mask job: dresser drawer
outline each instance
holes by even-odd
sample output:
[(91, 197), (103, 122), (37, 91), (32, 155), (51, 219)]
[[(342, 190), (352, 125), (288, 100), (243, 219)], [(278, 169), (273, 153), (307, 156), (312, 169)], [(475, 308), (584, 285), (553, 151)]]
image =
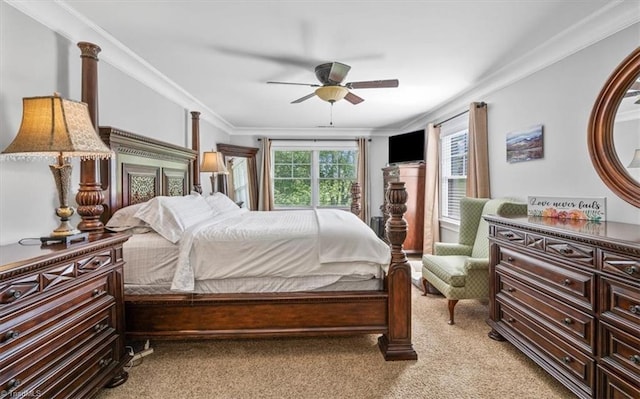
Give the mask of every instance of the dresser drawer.
[(76, 260), (76, 266), (79, 274), (91, 272), (110, 265), (113, 263), (112, 254), (110, 249), (107, 249), (101, 252), (94, 253), (89, 256)]
[(0, 365), (0, 391), (4, 390), (8, 391), (15, 386), (15, 381), (20, 381), (20, 386), (28, 386), (57, 368), (70, 357), (74, 356), (82, 347), (90, 347), (108, 338), (116, 335), (116, 331), (113, 325), (115, 314), (115, 303), (105, 300), (95, 306), (87, 307), (84, 311), (80, 311), (71, 318), (27, 342), (25, 346), (21, 347), (9, 354), (3, 355)]
[(596, 325), (594, 317), (584, 313), (561, 302), (556, 299), (518, 281), (497, 273), (499, 291), (498, 296), (500, 300), (511, 304), (516, 303), (530, 314), (535, 314), (536, 319), (545, 325), (549, 330), (563, 338), (568, 339), (587, 353), (595, 354), (594, 350), (596, 343)]
[(553, 264), (541, 259), (518, 252), (506, 247), (499, 247), (499, 265), (495, 267), (504, 273), (525, 281), (529, 284), (556, 296), (560, 296), (578, 306), (590, 311), (595, 311), (595, 278), (593, 274), (576, 269)]
[(114, 368), (117, 363), (116, 361), (118, 342), (118, 335), (108, 335), (98, 342), (92, 342), (74, 351), (72, 356), (57, 364), (56, 368), (52, 369), (38, 389), (42, 392), (42, 397), (51, 398), (79, 398), (86, 397), (86, 392), (79, 394), (86, 388), (85, 383), (93, 380), (99, 375), (108, 372)]
[(600, 322), (600, 342), (601, 354), (600, 352), (601, 363), (613, 369), (625, 369), (627, 376), (640, 382), (640, 335), (637, 330), (630, 333), (617, 328), (605, 322)]
[(600, 256), (601, 262), (600, 262), (602, 270), (609, 273), (620, 276), (626, 279), (640, 283), (640, 259), (636, 257), (627, 256), (605, 251), (601, 251)]
[(62, 291), (48, 295), (33, 296), (31, 301), (25, 303), (8, 314), (0, 314), (0, 347), (1, 359), (14, 350), (25, 343), (35, 340), (38, 335), (49, 330), (56, 328), (56, 324), (68, 318), (79, 310), (107, 297), (110, 302), (114, 301), (113, 297), (108, 294), (108, 275), (99, 275), (96, 277), (88, 280), (78, 285), (76, 290), (68, 292)]
[(568, 343), (559, 339), (548, 332), (544, 326), (539, 324), (528, 315), (505, 303), (498, 298), (496, 304), (498, 309), (499, 321), (506, 329), (510, 330), (517, 336), (526, 341), (541, 358), (552, 367), (558, 370), (583, 390), (590, 395), (595, 378), (595, 362), (593, 358)]
[(595, 248), (588, 246), (575, 243), (571, 241), (560, 240), (553, 238), (546, 238), (545, 243), (545, 252), (546, 252), (554, 256), (554, 258), (574, 264), (595, 268), (596, 252)]
[(600, 318), (605, 321), (609, 322), (618, 323), (628, 328), (636, 331), (640, 331), (640, 289), (624, 283), (601, 276), (600, 279)]
[(616, 399), (633, 399), (640, 398), (640, 381), (631, 382), (624, 379), (604, 368), (598, 365), (598, 394), (596, 397), (599, 399), (607, 399), (611, 398)]

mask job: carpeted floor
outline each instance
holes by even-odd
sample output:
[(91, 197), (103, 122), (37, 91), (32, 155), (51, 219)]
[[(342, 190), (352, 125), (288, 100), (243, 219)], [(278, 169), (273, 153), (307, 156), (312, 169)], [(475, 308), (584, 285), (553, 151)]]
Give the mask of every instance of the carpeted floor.
[(531, 399), (572, 398), (576, 397), (508, 343), (493, 341), (487, 337), (487, 303), (473, 300), (460, 301), (456, 308), (456, 325), (448, 326), (446, 299), (434, 296), (423, 297), (418, 289), (413, 286), (413, 343), (419, 357), (418, 361), (385, 362), (376, 345), (377, 336), (208, 341), (174, 342), (151, 342), (155, 353), (144, 358), (143, 363), (130, 369), (128, 382), (118, 388), (101, 390), (97, 399), (170, 398), (227, 398), (231, 399), (252, 398), (431, 398), (438, 399), (457, 398), (505, 398)]

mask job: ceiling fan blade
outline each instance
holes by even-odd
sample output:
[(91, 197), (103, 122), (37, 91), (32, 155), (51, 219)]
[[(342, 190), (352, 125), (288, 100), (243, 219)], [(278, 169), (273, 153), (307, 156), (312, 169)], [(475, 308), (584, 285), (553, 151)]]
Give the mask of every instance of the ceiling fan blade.
[(628, 90), (623, 96), (624, 98), (637, 96), (640, 95), (640, 90)]
[(250, 51), (251, 50), (242, 50), (221, 46), (210, 46), (213, 50), (232, 56), (254, 59), (272, 62), (283, 65), (290, 65), (302, 68), (306, 70), (313, 68), (320, 61), (316, 59), (309, 59), (292, 55), (288, 55), (284, 54), (280, 55), (276, 55)]
[(275, 84), (294, 85), (299, 85), (313, 87), (320, 87), (320, 85), (316, 84), (303, 83), (287, 82), (269, 81), (268, 80), (267, 84)]
[(346, 94), (347, 95), (343, 98), (352, 104), (356, 105), (364, 101), (364, 99), (350, 92)]
[(315, 92), (313, 93), (311, 93), (305, 96), (291, 102), (291, 104), (301, 103), (302, 102), (315, 96), (316, 95)]
[(394, 88), (399, 86), (399, 82), (398, 79), (392, 79), (388, 80), (379, 80), (367, 81), (351, 82), (346, 84), (345, 86), (351, 89), (376, 88)]

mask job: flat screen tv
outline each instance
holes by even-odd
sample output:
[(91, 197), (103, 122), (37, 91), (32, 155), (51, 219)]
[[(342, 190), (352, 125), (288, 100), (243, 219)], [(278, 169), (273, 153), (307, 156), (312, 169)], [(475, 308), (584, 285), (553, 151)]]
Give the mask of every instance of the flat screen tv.
[(417, 131), (401, 134), (389, 137), (388, 142), (388, 160), (389, 164), (393, 164), (415, 162), (424, 162), (425, 144), (425, 130), (419, 130)]

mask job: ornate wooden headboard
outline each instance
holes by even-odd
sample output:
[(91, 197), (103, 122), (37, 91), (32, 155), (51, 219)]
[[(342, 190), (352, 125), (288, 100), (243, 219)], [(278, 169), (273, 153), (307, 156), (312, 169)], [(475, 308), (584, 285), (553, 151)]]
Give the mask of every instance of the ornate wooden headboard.
[(100, 138), (114, 151), (115, 155), (108, 163), (108, 168), (101, 168), (101, 177), (105, 198), (103, 220), (107, 221), (116, 210), (129, 205), (146, 201), (156, 196), (180, 196), (188, 194), (193, 186), (193, 165), (197, 158), (197, 152), (193, 150), (110, 127), (99, 127)]

